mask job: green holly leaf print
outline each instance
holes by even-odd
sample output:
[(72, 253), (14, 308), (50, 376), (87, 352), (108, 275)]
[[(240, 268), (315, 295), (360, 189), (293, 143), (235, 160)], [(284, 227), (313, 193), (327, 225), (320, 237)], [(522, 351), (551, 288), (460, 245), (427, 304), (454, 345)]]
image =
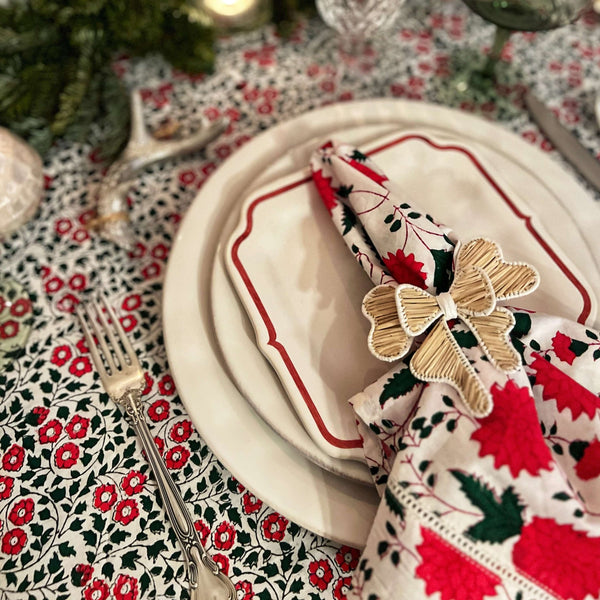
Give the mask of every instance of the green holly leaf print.
[(343, 227), (343, 235), (347, 235), (353, 228), (356, 223), (356, 216), (350, 207), (344, 205), (342, 223)]
[(529, 333), (532, 324), (530, 315), (526, 313), (514, 312), (515, 324), (510, 334), (513, 339), (522, 337)]
[(470, 348), (475, 347), (479, 344), (474, 334), (470, 331), (453, 331), (452, 334), (454, 338), (458, 344), (461, 348)]
[(446, 292), (450, 287), (453, 252), (444, 250), (431, 249), (430, 251), (434, 259), (435, 265), (434, 276), (434, 280), (433, 284), (438, 292)]
[(384, 495), (386, 504), (391, 511), (393, 513), (403, 522), (405, 518), (405, 508), (398, 500), (388, 487), (386, 486)]
[(342, 198), (348, 198), (353, 189), (353, 185), (348, 186), (346, 185), (340, 185), (336, 192), (337, 195)]
[(409, 367), (395, 373), (384, 385), (383, 390), (379, 398), (380, 405), (383, 405), (388, 399), (400, 397), (411, 391), (418, 381), (412, 374)]
[(452, 470), (451, 473), (461, 484), (460, 488), (474, 506), (482, 510), (485, 518), (467, 529), (466, 534), (475, 540), (493, 543), (501, 543), (507, 539), (520, 533), (523, 525), (522, 513), (524, 506), (520, 504), (519, 497), (515, 494), (512, 485), (505, 489), (499, 499), (493, 490), (476, 477), (457, 470)]
[(364, 162), (367, 160), (367, 156), (361, 152), (359, 150), (355, 149), (352, 154), (352, 159), (353, 159), (360, 162)]

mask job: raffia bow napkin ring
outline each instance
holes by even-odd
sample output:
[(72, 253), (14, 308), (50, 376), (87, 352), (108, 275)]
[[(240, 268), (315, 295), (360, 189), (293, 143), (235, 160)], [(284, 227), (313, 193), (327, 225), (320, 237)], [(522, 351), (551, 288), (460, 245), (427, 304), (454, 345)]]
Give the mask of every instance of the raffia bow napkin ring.
[(477, 373), (453, 337), (446, 321), (460, 318), (473, 333), (485, 355), (495, 367), (507, 373), (514, 372), (521, 364), (520, 357), (510, 341), (509, 334), (515, 323), (514, 317), (507, 309), (497, 306), (497, 301), (519, 297), (533, 292), (539, 286), (539, 276), (536, 270), (527, 264), (504, 261), (499, 245), (480, 237), (455, 249), (456, 258), (453, 282), (448, 292), (443, 292), (435, 296), (414, 285), (402, 284), (397, 286), (379, 285), (368, 292), (363, 301), (362, 310), (371, 323), (368, 342), (372, 354), (381, 360), (392, 361), (403, 357), (409, 352), (414, 338), (422, 334), (433, 326), (410, 361), (410, 370), (417, 379), (429, 382), (444, 382), (453, 386), (474, 416), (486, 417), (492, 410), (492, 396), (480, 380)]

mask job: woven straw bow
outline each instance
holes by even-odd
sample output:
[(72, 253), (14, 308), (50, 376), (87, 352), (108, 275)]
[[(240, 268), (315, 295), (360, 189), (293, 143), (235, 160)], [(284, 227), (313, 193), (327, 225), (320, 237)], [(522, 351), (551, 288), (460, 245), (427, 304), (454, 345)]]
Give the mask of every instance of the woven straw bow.
[(496, 306), (496, 301), (523, 296), (535, 290), (540, 282), (537, 270), (526, 264), (505, 262), (498, 244), (482, 238), (477, 238), (455, 250), (455, 270), (454, 279), (449, 291), (435, 296), (413, 285), (403, 284), (396, 287), (381, 285), (372, 289), (363, 300), (363, 312), (371, 322), (369, 337), (369, 348), (376, 357), (386, 361), (398, 360), (409, 351), (414, 337), (423, 333), (435, 323), (410, 361), (410, 369), (414, 376), (423, 381), (448, 383), (456, 389), (471, 412), (478, 417), (486, 416), (492, 409), (492, 398), (453, 336), (447, 324), (448, 320), (459, 318), (469, 327), (486, 356), (495, 367), (509, 374), (520, 366), (520, 358), (510, 341), (509, 334), (515, 323), (513, 315), (507, 309)]

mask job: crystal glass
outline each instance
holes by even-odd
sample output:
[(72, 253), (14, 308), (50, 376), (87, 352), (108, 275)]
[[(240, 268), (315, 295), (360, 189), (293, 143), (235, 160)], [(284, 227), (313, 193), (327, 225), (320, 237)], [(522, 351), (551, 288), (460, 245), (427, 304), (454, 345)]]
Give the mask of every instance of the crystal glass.
[(539, 31), (557, 28), (568, 24), (576, 20), (585, 9), (591, 4), (591, 0), (462, 0), (468, 7), (486, 20), (496, 25), (495, 35), (490, 52), (482, 69), (476, 72), (467, 80), (463, 84), (464, 88), (470, 85), (486, 85), (486, 79), (489, 83), (494, 80), (498, 63), (504, 46), (513, 31)]
[(367, 44), (377, 38), (383, 37), (396, 26), (405, 0), (316, 0), (316, 7), (324, 22), (336, 31), (340, 37), (341, 50), (349, 54), (359, 54), (363, 52)]

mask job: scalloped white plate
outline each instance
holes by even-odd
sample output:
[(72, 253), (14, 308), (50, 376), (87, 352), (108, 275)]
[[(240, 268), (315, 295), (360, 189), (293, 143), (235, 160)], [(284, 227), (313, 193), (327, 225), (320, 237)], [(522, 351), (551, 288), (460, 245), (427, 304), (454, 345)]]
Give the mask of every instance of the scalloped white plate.
[[(371, 356), (366, 341), (370, 323), (361, 315), (361, 300), (373, 284), (359, 266), (334, 227), (306, 168), (277, 180), (251, 194), (243, 204), (239, 223), (229, 238), (225, 253), (227, 270), (255, 329), (257, 344), (278, 375), (295, 410), (314, 442), (329, 456), (340, 459), (363, 460), (362, 444), (348, 399), (387, 372), (391, 366)], [(534, 295), (519, 300), (520, 307), (585, 321), (595, 316), (596, 304), (591, 285), (532, 214), (532, 208), (479, 153), (466, 144), (446, 141), (426, 131), (401, 131), (359, 148), (372, 156), (411, 205), (453, 228), (463, 242), (482, 235), (499, 243), (508, 260), (524, 261), (536, 266), (541, 276), (541, 285)], [(280, 415), (271, 409), (272, 402), (265, 402), (264, 390), (255, 387), (246, 394), (264, 420), (281, 430)], [(228, 291), (212, 288), (218, 337), (221, 322), (229, 319), (221, 304)], [(248, 353), (224, 351), (233, 373), (246, 366), (246, 356), (254, 351), (253, 345)], [(245, 388), (252, 387), (253, 378), (239, 374)]]

